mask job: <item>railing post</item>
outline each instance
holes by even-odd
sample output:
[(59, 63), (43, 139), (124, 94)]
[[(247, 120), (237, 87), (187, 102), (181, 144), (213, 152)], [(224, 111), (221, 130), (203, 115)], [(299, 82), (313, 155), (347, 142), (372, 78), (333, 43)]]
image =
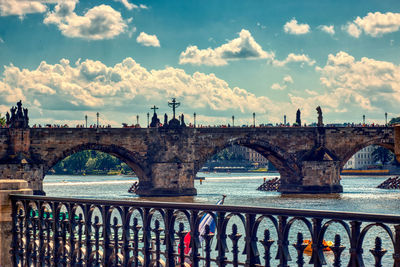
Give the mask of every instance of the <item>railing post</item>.
[(352, 221), (350, 222), (351, 226), (351, 234), (350, 245), (351, 243), (350, 252), (350, 261), (348, 267), (359, 267), (360, 265), (360, 259), (362, 256), (362, 249), (358, 252), (357, 246), (358, 240), (360, 236), (360, 232), (361, 222), (357, 221)]
[(255, 224), (255, 214), (246, 214), (246, 227), (245, 231), (246, 233), (245, 237), (246, 247), (246, 266), (253, 266), (256, 264), (260, 264), (259, 254), (257, 248), (257, 237), (256, 233), (253, 233), (253, 229)]
[(149, 219), (150, 209), (148, 208), (144, 208), (143, 211), (143, 249), (142, 247), (144, 262), (143, 266), (150, 266), (151, 258), (151, 230), (150, 226), (151, 222)]
[(279, 216), (279, 221), (278, 246), (278, 250), (277, 255), (275, 259), (279, 259), (279, 263), (278, 267), (288, 267), (287, 263), (290, 258), (290, 256), (288, 250), (288, 246), (289, 242), (287, 238), (284, 233), (284, 231), (286, 227), (288, 217), (286, 216)]
[(217, 234), (217, 254), (218, 252), (217, 261), (217, 266), (222, 267), (226, 265), (226, 259), (227, 259), (225, 254), (227, 249), (226, 244), (226, 238), (227, 236), (225, 231), (223, 231), (223, 225), (225, 216), (225, 212), (218, 212), (217, 215), (217, 225), (216, 223), (217, 229), (216, 228)]
[[(28, 184), (26, 180), (8, 179), (0, 179), (0, 266), (4, 267), (9, 266), (13, 266), (12, 260), (15, 255), (10, 255), (10, 251), (15, 244), (14, 238), (16, 238), (12, 236), (12, 216), (16, 216), (16, 214), (11, 214), (16, 212), (16, 208), (12, 210), (12, 206), (10, 198), (10, 194), (32, 194), (32, 190), (28, 188)], [(15, 252), (13, 249), (11, 253)]]
[(167, 209), (165, 213), (165, 222), (164, 220), (165, 228), (165, 242), (166, 252), (165, 256), (166, 258), (166, 265), (169, 266), (173, 266), (175, 265), (175, 261), (173, 253), (174, 253), (174, 225), (172, 225), (173, 211), (172, 209)]
[(315, 267), (319, 267), (326, 264), (323, 253), (323, 239), (319, 240), (319, 236), (321, 229), (322, 219), (318, 218), (313, 218), (312, 220), (313, 224), (313, 228), (312, 249), (312, 256), (310, 261)]
[(395, 225), (395, 237), (394, 252), (393, 256), (394, 260), (394, 267), (400, 267), (400, 225)]

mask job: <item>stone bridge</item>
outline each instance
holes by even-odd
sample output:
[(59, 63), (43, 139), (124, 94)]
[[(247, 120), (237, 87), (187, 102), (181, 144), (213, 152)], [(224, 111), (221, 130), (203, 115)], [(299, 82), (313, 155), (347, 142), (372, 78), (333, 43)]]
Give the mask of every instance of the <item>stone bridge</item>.
[(117, 157), (129, 165), (137, 175), (140, 181), (137, 193), (142, 196), (171, 195), (195, 195), (194, 178), (204, 163), (216, 153), (231, 145), (239, 145), (253, 149), (271, 161), (280, 173), (282, 185), (280, 191), (284, 193), (328, 193), (341, 192), (340, 171), (349, 158), (359, 150), (369, 145), (380, 145), (392, 151), (399, 151), (400, 145), (395, 145), (395, 131), (400, 137), (400, 128), (390, 127), (309, 127), (223, 128), (159, 128), (0, 128), (0, 178), (5, 179), (25, 179), (36, 194), (43, 194), (43, 180), (45, 175), (57, 162), (74, 153), (89, 149), (102, 151)]

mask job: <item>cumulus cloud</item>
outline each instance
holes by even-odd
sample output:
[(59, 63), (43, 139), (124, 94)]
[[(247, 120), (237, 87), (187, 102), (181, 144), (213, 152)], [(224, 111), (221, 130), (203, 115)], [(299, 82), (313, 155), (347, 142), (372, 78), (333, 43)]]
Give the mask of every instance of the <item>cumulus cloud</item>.
[(335, 55), (329, 55), (327, 63), (325, 67), (316, 69), (321, 73), (321, 83), (327, 87), (332, 88), (341, 92), (346, 96), (347, 101), (356, 101), (363, 108), (369, 110), (373, 110), (383, 106), (390, 107), (397, 107), (400, 100), (400, 66), (384, 61), (380, 61), (364, 57), (358, 61), (352, 56), (344, 52), (340, 52)]
[(283, 90), (287, 88), (288, 84), (293, 84), (293, 80), (291, 76), (289, 75), (287, 75), (283, 78), (282, 83), (283, 84), (276, 83), (272, 84), (271, 89), (276, 90)]
[(310, 32), (310, 26), (307, 24), (298, 24), (298, 22), (294, 17), (293, 19), (285, 24), (283, 28), (284, 28), (285, 33), (293, 34), (295, 35), (299, 35), (306, 34)]
[(358, 17), (352, 22), (350, 22), (345, 26), (345, 30), (352, 36), (358, 38), (361, 33), (362, 32), (373, 37), (378, 37), (384, 34), (395, 32), (399, 30), (400, 26), (400, 13), (395, 13), (389, 12), (385, 13), (375, 12), (376, 13), (369, 12), (364, 18)]
[(272, 60), (272, 64), (275, 66), (281, 67), (286, 65), (289, 63), (295, 62), (303, 64), (307, 63), (310, 67), (311, 66), (315, 64), (315, 60), (312, 60), (308, 55), (302, 54), (298, 54), (290, 53), (287, 57), (286, 59), (281, 61), (276, 59)]
[(18, 16), (22, 18), (27, 14), (36, 13), (43, 13), (47, 11), (47, 7), (44, 3), (54, 2), (52, 1), (44, 1), (24, 0), (0, 0), (0, 15), (3, 16), (7, 16), (14, 15)]
[(334, 35), (335, 33), (334, 25), (320, 25), (318, 28), (322, 31), (331, 35)]
[(361, 30), (355, 23), (350, 23), (350, 21), (347, 25), (343, 26), (342, 25), (342, 30), (346, 31), (348, 34), (356, 38), (357, 38), (361, 35), (362, 31)]
[(132, 3), (131, 3), (127, 0), (114, 0), (114, 1), (122, 3), (125, 7), (126, 8), (129, 10), (135, 9), (140, 7), (138, 7), (138, 6)]
[(242, 29), (238, 38), (232, 40), (214, 49), (210, 48), (204, 49), (200, 49), (195, 45), (187, 47), (185, 51), (181, 53), (179, 63), (182, 64), (206, 65), (215, 66), (219, 66), (228, 64), (228, 61), (243, 59), (256, 59), (273, 58), (273, 53), (264, 51), (260, 45), (256, 42), (248, 30)]
[(52, 12), (48, 12), (44, 20), (44, 24), (55, 24), (65, 37), (80, 38), (92, 40), (110, 39), (122, 33), (126, 30), (127, 26), (126, 22), (122, 18), (121, 14), (108, 5), (104, 5), (96, 6), (90, 9), (82, 16), (77, 15), (74, 11), (76, 3), (73, 1), (63, 1), (57, 4)]
[(156, 35), (150, 35), (143, 32), (141, 32), (137, 38), (136, 41), (144, 46), (147, 46), (160, 47), (160, 43)]
[(178, 97), (187, 107), (199, 109), (218, 111), (235, 110), (239, 112), (255, 112), (266, 113), (268, 107), (272, 106), (272, 102), (267, 97), (254, 95), (246, 90), (238, 87), (230, 87), (227, 82), (217, 77), (213, 74), (207, 74), (196, 72), (191, 75), (181, 69), (169, 67), (159, 70), (147, 70), (131, 58), (127, 58), (114, 66), (108, 66), (99, 61), (88, 60), (82, 61), (77, 61), (74, 65), (65, 59), (56, 64), (49, 64), (44, 61), (34, 70), (22, 69), (12, 65), (6, 66), (0, 84), (0, 94), (6, 96), (0, 99), (0, 104), (10, 105), (21, 99), (32, 105), (34, 101), (40, 104), (40, 109), (51, 110), (69, 110), (114, 109), (135, 104), (152, 103), (164, 103), (168, 97)]

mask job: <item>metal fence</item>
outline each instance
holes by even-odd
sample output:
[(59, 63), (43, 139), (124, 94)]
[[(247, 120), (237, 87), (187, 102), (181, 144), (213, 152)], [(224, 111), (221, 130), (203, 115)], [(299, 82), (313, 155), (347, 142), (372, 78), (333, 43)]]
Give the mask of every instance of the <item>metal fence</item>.
[[(303, 210), (282, 209), (238, 206), (129, 201), (119, 201), (92, 199), (77, 199), (19, 195), (12, 195), (13, 215), (13, 236), (11, 252), (14, 266), (283, 266), (336, 266), (393, 266), (400, 267), (400, 216)], [(202, 219), (206, 214), (210, 215), (203, 234), (199, 226)]]

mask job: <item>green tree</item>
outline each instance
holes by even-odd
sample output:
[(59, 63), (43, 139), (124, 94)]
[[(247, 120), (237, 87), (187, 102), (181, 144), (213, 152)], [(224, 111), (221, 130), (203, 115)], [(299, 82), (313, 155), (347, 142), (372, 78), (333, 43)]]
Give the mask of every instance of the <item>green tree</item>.
[(376, 146), (374, 151), (372, 153), (372, 157), (375, 162), (380, 162), (384, 165), (393, 161), (394, 157), (394, 154), (389, 150), (385, 148), (380, 146)]
[(390, 119), (389, 123), (387, 124), (391, 125), (396, 124), (400, 124), (400, 117), (398, 117)]
[(0, 112), (0, 126), (5, 126), (6, 125), (6, 121), (5, 117), (2, 116)]

